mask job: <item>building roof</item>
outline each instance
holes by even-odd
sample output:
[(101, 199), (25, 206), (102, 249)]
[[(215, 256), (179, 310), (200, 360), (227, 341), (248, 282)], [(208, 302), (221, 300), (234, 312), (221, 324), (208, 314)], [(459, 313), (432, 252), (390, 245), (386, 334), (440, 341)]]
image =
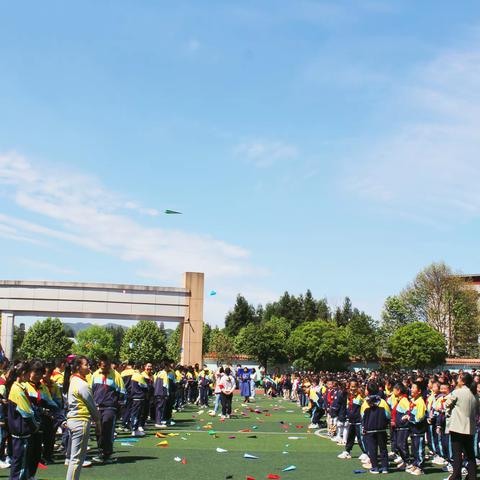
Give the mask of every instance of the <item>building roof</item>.
[(445, 361), (445, 365), (462, 365), (479, 366), (480, 368), (480, 359), (476, 358), (447, 358)]
[[(243, 354), (235, 354), (231, 356), (232, 360), (242, 360), (246, 361), (254, 359), (251, 356)], [(215, 352), (211, 352), (204, 355), (204, 359), (217, 359), (217, 353)]]

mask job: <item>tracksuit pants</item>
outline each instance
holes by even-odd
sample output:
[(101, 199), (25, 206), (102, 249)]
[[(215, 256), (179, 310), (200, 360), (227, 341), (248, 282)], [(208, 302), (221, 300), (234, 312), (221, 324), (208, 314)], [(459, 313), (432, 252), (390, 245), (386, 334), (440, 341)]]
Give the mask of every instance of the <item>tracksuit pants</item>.
[(419, 468), (423, 468), (425, 457), (425, 433), (421, 434), (411, 434), (412, 452), (413, 460), (412, 465), (413, 465)]
[(157, 424), (161, 424), (161, 423), (166, 421), (165, 416), (165, 412), (167, 400), (168, 397), (164, 397), (156, 396), (155, 399), (155, 423)]
[(222, 416), (231, 415), (232, 409), (232, 402), (233, 396), (232, 394), (228, 395), (222, 392), (221, 394), (222, 412)]
[(28, 444), (27, 455), (28, 459), (27, 461), (30, 478), (35, 477), (38, 468), (38, 464), (41, 460), (42, 448), (42, 441), (43, 433), (40, 431), (36, 431), (38, 432), (32, 434), (29, 440)]
[(11, 442), (12, 444), (12, 449), (10, 473), (10, 480), (28, 480), (31, 476), (28, 469), (27, 456), (30, 437), (31, 436), (23, 437), (12, 436)]
[(381, 470), (388, 470), (388, 462), (387, 439), (387, 431), (379, 431), (377, 432), (367, 432), (364, 436), (364, 440), (367, 452), (373, 469), (378, 469), (378, 450), (380, 454)]
[(86, 457), (90, 431), (90, 421), (67, 419), (67, 427), (70, 433), (70, 454), (69, 463), (66, 480), (78, 480), (80, 477), (81, 468)]
[(99, 410), (101, 429), (101, 435), (97, 440), (100, 452), (104, 459), (109, 458), (113, 453), (114, 436), (116, 420), (116, 408), (100, 408)]
[(130, 414), (130, 423), (132, 431), (137, 431), (140, 425), (141, 419), (143, 412), (145, 400), (143, 399), (132, 399)]
[(404, 463), (409, 464), (410, 462), (410, 457), (408, 443), (409, 432), (408, 428), (397, 428), (396, 431), (396, 446), (398, 454), (402, 459)]
[(356, 439), (360, 448), (362, 453), (366, 453), (366, 450), (362, 433), (362, 428), (361, 423), (349, 423), (347, 431), (347, 437), (345, 450), (349, 453), (351, 453)]

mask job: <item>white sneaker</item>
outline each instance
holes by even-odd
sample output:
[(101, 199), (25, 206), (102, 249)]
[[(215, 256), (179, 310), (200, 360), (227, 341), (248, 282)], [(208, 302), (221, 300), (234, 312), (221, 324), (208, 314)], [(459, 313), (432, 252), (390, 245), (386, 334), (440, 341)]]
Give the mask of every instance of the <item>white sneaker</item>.
[(154, 424), (155, 428), (167, 428), (167, 425), (165, 424), (155, 424), (155, 426)]
[(138, 429), (138, 431), (143, 432), (144, 432), (144, 428), (141, 426), (139, 426)]
[(6, 469), (10, 467), (10, 463), (9, 463), (5, 461), (0, 460), (0, 469)]
[(83, 468), (87, 468), (92, 466), (92, 462), (88, 460), (85, 460), (82, 465)]
[(342, 459), (350, 459), (352, 458), (350, 453), (346, 451), (343, 452), (337, 456), (337, 458)]
[(318, 424), (314, 424), (312, 423), (307, 427), (310, 429), (317, 429), (319, 428)]
[(399, 456), (398, 456), (394, 458), (393, 462), (396, 464), (404, 463), (403, 462), (403, 461), (401, 457)]
[(445, 460), (439, 456), (438, 455), (433, 458), (432, 463), (433, 464), (442, 466), (445, 465)]
[(168, 425), (173, 426), (175, 425), (175, 422), (172, 420), (168, 422)]
[(133, 437), (141, 437), (145, 436), (145, 433), (138, 430), (134, 431), (133, 431), (131, 435)]
[(409, 470), (409, 473), (416, 476), (423, 475), (424, 473), (424, 471), (418, 467), (414, 467), (413, 469)]
[(65, 459), (64, 464), (65, 466), (69, 466), (69, 459)]
[(361, 462), (368, 461), (369, 461), (369, 458), (367, 454), (366, 453), (362, 453), (358, 458)]

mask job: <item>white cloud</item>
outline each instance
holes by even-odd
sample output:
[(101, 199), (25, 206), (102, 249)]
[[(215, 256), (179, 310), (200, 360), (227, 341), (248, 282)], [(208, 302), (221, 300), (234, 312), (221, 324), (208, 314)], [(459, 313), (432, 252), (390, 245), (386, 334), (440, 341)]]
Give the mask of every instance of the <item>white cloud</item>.
[(428, 64), (417, 70), (407, 83), (407, 87), (398, 92), (399, 101), (394, 105), (400, 116), (406, 115), (398, 129), (380, 139), (367, 151), (359, 154), (347, 184), (349, 188), (365, 197), (390, 207), (406, 216), (411, 215), (427, 218), (454, 218), (480, 215), (480, 164), (479, 160), (480, 144), (480, 67), (479, 38), (473, 47), (462, 51), (446, 52)]
[(273, 141), (260, 139), (239, 144), (234, 149), (234, 153), (257, 167), (262, 168), (270, 167), (278, 163), (278, 162), (292, 160), (297, 158), (299, 153), (296, 146), (279, 141)]
[(135, 219), (126, 215), (125, 210), (139, 209), (135, 203), (129, 204), (103, 188), (99, 181), (93, 177), (66, 171), (60, 172), (33, 165), (29, 160), (15, 153), (0, 154), (0, 182), (19, 207), (35, 215), (35, 221), (29, 221), (0, 213), (0, 233), (26, 238), (58, 240), (65, 241), (84, 248), (106, 253), (128, 262), (136, 262), (153, 278), (159, 281), (172, 281), (176, 284), (181, 273), (185, 271), (204, 271), (209, 278), (227, 278), (261, 274), (262, 270), (256, 268), (249, 263), (249, 252), (245, 249), (208, 236), (177, 230), (145, 226)]

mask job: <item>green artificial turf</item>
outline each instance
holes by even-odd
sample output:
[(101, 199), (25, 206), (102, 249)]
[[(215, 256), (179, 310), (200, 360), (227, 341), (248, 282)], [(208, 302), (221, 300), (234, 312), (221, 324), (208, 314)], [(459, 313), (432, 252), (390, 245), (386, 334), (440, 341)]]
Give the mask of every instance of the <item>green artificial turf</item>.
[[(198, 416), (199, 408), (190, 406), (185, 411), (175, 415), (176, 425), (162, 433), (179, 433), (179, 436), (162, 439), (155, 438), (156, 428), (148, 424), (147, 436), (129, 446), (121, 446), (121, 439), (128, 441), (131, 437), (122, 433), (115, 443), (115, 455), (119, 462), (113, 465), (97, 466), (82, 470), (82, 479), (116, 479), (143, 480), (147, 479), (176, 480), (192, 479), (199, 480), (223, 480), (230, 476), (235, 480), (245, 480), (248, 475), (258, 480), (267, 478), (268, 473), (280, 475), (282, 480), (344, 479), (370, 477), (369, 473), (355, 474), (354, 470), (363, 468), (357, 459), (343, 460), (335, 458), (343, 449), (328, 439), (306, 432), (309, 421), (296, 404), (278, 399), (272, 399), (259, 396), (256, 402), (244, 408), (237, 396), (232, 407), (238, 411), (234, 418), (221, 422), (219, 417), (210, 417), (206, 409)], [(48, 480), (64, 478), (66, 473), (62, 458), (58, 457), (58, 464), (48, 466), (48, 470), (39, 470), (36, 478)], [(448, 476), (437, 468), (426, 467), (426, 472), (432, 480), (442, 479)], [(391, 478), (411, 478), (409, 474), (402, 472), (393, 472)], [(272, 416), (251, 412), (248, 408), (259, 408)], [(211, 435), (204, 427), (211, 422), (216, 435)], [(162, 448), (155, 445), (164, 440), (168, 440), (168, 448)], [(281, 472), (284, 468), (295, 464), (296, 470), (289, 472)], [(91, 441), (90, 457), (96, 453), (95, 442)], [(243, 459), (245, 453), (256, 455), (258, 459)], [(186, 464), (174, 461), (175, 457), (186, 458)], [(216, 447), (227, 449), (228, 453), (216, 453)], [(1, 470), (0, 478), (8, 477), (8, 470)], [(352, 454), (357, 457), (360, 451), (356, 445)], [(245, 434), (238, 431), (246, 428), (253, 430)], [(288, 439), (289, 435), (302, 438), (297, 440)]]

